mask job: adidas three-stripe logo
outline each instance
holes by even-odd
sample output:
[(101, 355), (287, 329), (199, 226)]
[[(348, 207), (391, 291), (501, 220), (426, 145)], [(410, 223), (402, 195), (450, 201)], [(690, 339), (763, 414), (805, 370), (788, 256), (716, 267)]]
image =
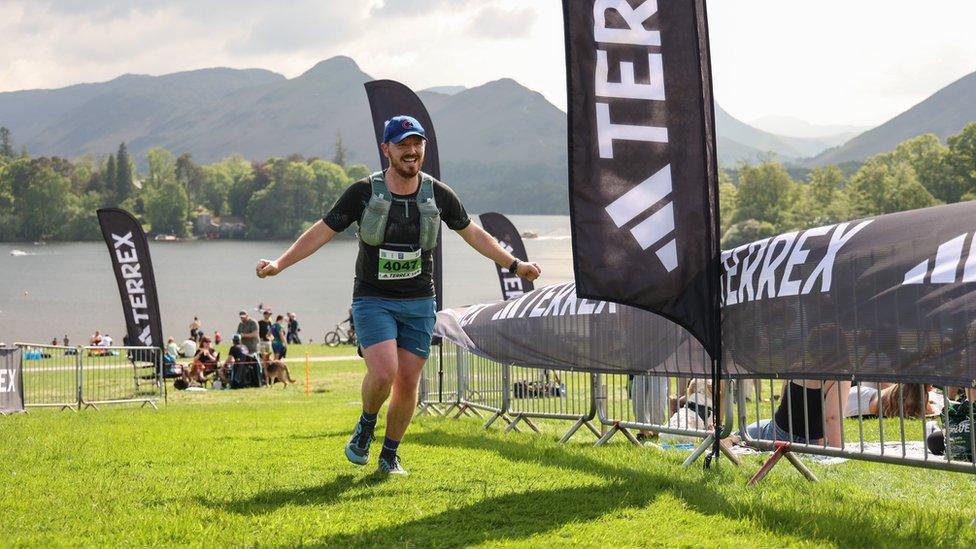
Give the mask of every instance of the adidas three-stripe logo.
[(934, 267), (930, 269), (931, 260), (927, 259), (907, 272), (904, 279), (903, 285), (938, 284), (969, 283), (976, 282), (976, 234), (974, 234), (963, 269), (961, 279), (959, 277), (959, 265), (963, 258), (964, 245), (968, 235), (970, 234), (966, 233), (940, 245), (935, 258)]
[[(626, 193), (605, 208), (605, 209), (619, 229), (653, 207), (669, 196), (672, 191), (672, 181), (670, 165), (666, 166)], [(673, 202), (667, 201), (663, 206), (643, 221), (634, 226), (630, 231), (642, 249), (646, 250), (665, 240), (675, 229)], [(667, 271), (671, 272), (678, 267), (676, 240), (671, 237), (655, 253)]]

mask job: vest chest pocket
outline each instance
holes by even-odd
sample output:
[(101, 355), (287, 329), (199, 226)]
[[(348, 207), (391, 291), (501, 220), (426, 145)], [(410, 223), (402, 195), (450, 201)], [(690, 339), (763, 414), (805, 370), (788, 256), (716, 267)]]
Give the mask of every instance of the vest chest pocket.
[(422, 269), (421, 249), (414, 252), (394, 251), (380, 248), (379, 252), (378, 273), (378, 280), (390, 280), (414, 278), (420, 274)]

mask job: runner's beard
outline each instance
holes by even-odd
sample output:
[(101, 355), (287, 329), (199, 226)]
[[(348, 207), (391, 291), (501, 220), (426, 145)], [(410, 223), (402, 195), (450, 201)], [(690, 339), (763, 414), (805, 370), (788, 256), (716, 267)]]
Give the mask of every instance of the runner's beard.
[(406, 179), (413, 178), (419, 174), (424, 158), (424, 154), (417, 155), (417, 161), (411, 164), (407, 164), (402, 160), (394, 160), (391, 156), (391, 165), (398, 175)]

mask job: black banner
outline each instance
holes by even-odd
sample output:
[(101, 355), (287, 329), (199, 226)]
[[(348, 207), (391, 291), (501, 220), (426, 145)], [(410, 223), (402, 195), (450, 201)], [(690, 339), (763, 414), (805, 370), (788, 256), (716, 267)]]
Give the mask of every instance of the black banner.
[(976, 379), (976, 201), (898, 213), (784, 234), (723, 252), (723, 346), (730, 371), (745, 370), (762, 375), (914, 382), (943, 382), (970, 386)]
[(22, 374), (21, 350), (15, 347), (11, 348), (0, 347), (0, 414), (16, 413), (25, 411), (24, 392)]
[(111, 257), (113, 269), (116, 276), (126, 323), (128, 345), (162, 348), (164, 343), (159, 304), (153, 270), (146, 237), (139, 222), (129, 213), (115, 207), (97, 210), (100, 227)]
[[(888, 215), (787, 233), (723, 252), (722, 275), (724, 375), (735, 377), (835, 379), (976, 386), (976, 201)], [(538, 289), (514, 300), (445, 311), (439, 314), (437, 333), (474, 352), (500, 362), (552, 368), (565, 367), (592, 371), (663, 372), (694, 376), (708, 374), (707, 359), (699, 342), (683, 329), (657, 315), (629, 307), (576, 298), (570, 284)]]
[(574, 283), (564, 283), (533, 290), (513, 300), (440, 311), (434, 333), (476, 354), (501, 363), (544, 368), (617, 373), (687, 375), (691, 377), (709, 377), (712, 371), (710, 359), (699, 342), (680, 326), (656, 314), (611, 302), (578, 298)]
[[(479, 215), (483, 229), (498, 241), (500, 245), (519, 260), (527, 262), (528, 258), (524, 244), (520, 235), (510, 220), (502, 214), (490, 212)], [(508, 273), (508, 268), (495, 264), (502, 292), (503, 300), (508, 300), (522, 295), (534, 289), (533, 282), (520, 278), (516, 275)]]
[(658, 313), (687, 328), (716, 356), (720, 344), (718, 309), (719, 254), (717, 172), (709, 54), (704, 0), (564, 0), (569, 116), (570, 193), (575, 277), (579, 296), (614, 301)]
[[(427, 141), (424, 163), (421, 170), (439, 180), (441, 179), (436, 134), (428, 112), (422, 102), (413, 91), (401, 83), (390, 80), (378, 80), (364, 83), (369, 102), (381, 165), (384, 170), (388, 167), (388, 162), (379, 149), (379, 144), (382, 140), (385, 121), (395, 116), (403, 114), (412, 116), (419, 121), (425, 130)], [(437, 247), (433, 250), (434, 280), (437, 310), (443, 309), (443, 283), (442, 236), (439, 232)]]

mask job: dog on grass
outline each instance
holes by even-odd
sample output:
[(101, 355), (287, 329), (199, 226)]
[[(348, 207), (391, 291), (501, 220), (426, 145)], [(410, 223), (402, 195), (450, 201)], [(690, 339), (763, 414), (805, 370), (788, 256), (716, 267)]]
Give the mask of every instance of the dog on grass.
[(277, 360), (271, 360), (267, 353), (262, 353), (261, 355), (265, 380), (266, 384), (269, 388), (275, 383), (280, 381), (286, 389), (287, 384), (296, 382), (290, 375), (289, 369), (283, 361)]

